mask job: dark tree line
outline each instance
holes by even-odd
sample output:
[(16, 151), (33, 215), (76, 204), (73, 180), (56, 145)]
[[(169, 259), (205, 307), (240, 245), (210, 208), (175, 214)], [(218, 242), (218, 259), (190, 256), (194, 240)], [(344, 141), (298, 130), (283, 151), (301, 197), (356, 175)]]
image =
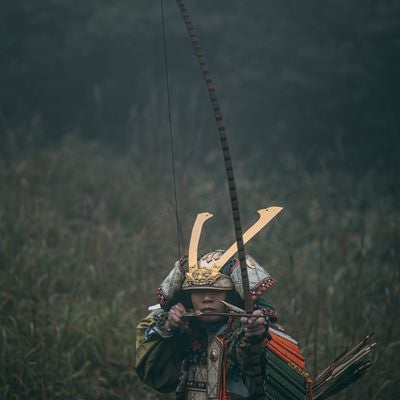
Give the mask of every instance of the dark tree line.
[[(322, 154), (346, 165), (356, 164), (362, 169), (371, 165), (396, 166), (399, 122), (398, 104), (400, 57), (400, 5), (394, 1), (310, 1), (306, 3), (261, 1), (246, 4), (241, 1), (197, 2), (188, 0), (188, 6), (198, 30), (224, 105), (226, 120), (237, 145), (257, 154), (261, 147), (271, 157), (282, 152), (290, 152), (314, 163), (319, 163)], [(159, 2), (117, 0), (113, 2), (87, 0), (83, 2), (68, 0), (19, 1), (3, 0), (0, 13), (0, 128), (2, 149), (18, 152), (32, 142), (39, 146), (58, 139), (71, 130), (80, 132), (85, 137), (100, 139), (123, 146), (145, 133), (139, 131), (137, 121), (144, 118), (150, 97), (157, 97), (157, 110), (165, 110), (165, 96), (160, 11)], [(169, 68), (171, 77), (173, 108), (178, 121), (186, 112), (208, 131), (214, 129), (199, 72), (175, 3), (166, 0)], [(194, 92), (199, 105), (187, 111), (187, 104)], [(153, 119), (162, 117), (162, 112), (151, 115)], [(184, 121), (182, 131), (191, 127)]]

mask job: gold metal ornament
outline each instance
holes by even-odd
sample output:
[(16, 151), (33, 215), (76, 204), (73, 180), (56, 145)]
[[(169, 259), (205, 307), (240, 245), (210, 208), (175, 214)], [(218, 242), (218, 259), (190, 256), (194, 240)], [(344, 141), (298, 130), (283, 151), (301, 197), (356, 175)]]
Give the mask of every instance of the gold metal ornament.
[(194, 269), (198, 268), (198, 246), (201, 233), (204, 222), (214, 216), (211, 213), (205, 212), (203, 213), (199, 213), (197, 216), (192, 229), (191, 237), (189, 247), (188, 257), (189, 273)]
[[(259, 218), (243, 235), (243, 239), (244, 245), (250, 240), (262, 229), (280, 212), (282, 211), (282, 207), (273, 206), (268, 208), (258, 210)], [(226, 251), (221, 258), (215, 262), (215, 268), (221, 269), (225, 264), (232, 256), (236, 254), (238, 250), (236, 241)]]
[[(233, 288), (233, 284), (229, 276), (222, 274), (220, 270), (238, 250), (236, 242), (231, 245), (226, 252), (218, 251), (209, 253), (198, 260), (198, 247), (202, 229), (205, 222), (213, 216), (211, 213), (206, 212), (198, 214), (193, 225), (188, 254), (188, 271), (185, 275), (185, 280), (181, 289), (186, 290), (194, 288), (213, 288), (223, 290), (229, 290)], [(243, 241), (245, 245), (250, 240), (276, 216), (283, 208), (274, 206), (267, 208), (258, 210), (259, 218), (243, 235)]]
[(222, 274), (219, 272), (213, 269), (205, 268), (197, 268), (190, 272), (186, 273), (186, 278), (188, 281), (195, 282), (198, 284), (205, 283), (215, 282)]

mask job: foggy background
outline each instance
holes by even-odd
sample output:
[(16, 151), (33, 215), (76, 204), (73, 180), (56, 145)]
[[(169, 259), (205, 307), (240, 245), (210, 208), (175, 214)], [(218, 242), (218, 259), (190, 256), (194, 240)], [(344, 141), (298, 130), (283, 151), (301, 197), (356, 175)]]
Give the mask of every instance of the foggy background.
[[(6, 399), (110, 399), (163, 398), (139, 383), (132, 368), (135, 324), (146, 314), (147, 306), (156, 302), (155, 290), (180, 254), (177, 243), (160, 1), (3, 0), (0, 12), (0, 362), (0, 397)], [(393, 1), (330, 0), (301, 2), (187, 0), (187, 5), (213, 76), (229, 136), (239, 194), (244, 228), (256, 220), (256, 210), (273, 204), (286, 210), (247, 246), (249, 251), (280, 283), (268, 293), (281, 315), (281, 322), (301, 344), (310, 372), (316, 374), (347, 347), (374, 331), (378, 345), (369, 374), (337, 399), (394, 399), (399, 391), (399, 276), (400, 196), (399, 175), (400, 3)], [(178, 207), (184, 242), (181, 254), (186, 252), (192, 224), (197, 213), (210, 210), (215, 216), (204, 228), (200, 246), (203, 251), (229, 247), (234, 237), (219, 141), (206, 89), (176, 2), (166, 0), (167, 49), (175, 154)]]

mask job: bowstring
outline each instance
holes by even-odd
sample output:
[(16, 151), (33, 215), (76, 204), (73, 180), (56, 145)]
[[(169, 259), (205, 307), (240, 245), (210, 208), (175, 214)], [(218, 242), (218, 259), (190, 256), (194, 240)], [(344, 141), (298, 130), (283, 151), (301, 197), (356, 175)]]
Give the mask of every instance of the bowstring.
[(176, 229), (178, 253), (178, 258), (182, 257), (181, 256), (182, 238), (182, 228), (179, 216), (179, 208), (177, 190), (176, 170), (175, 155), (175, 146), (174, 135), (172, 125), (171, 99), (170, 92), (169, 78), (167, 42), (165, 13), (164, 0), (160, 0), (162, 27), (163, 41), (164, 69), (166, 89), (169, 134), (170, 148), (171, 171), (173, 183), (173, 187), (175, 210)]

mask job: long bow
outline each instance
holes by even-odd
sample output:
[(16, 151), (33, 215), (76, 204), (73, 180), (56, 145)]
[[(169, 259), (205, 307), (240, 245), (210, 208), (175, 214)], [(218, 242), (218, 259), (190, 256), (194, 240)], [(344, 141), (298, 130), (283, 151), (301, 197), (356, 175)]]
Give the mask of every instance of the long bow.
[(228, 138), (216, 92), (215, 86), (212, 80), (209, 68), (202, 50), (200, 44), (199, 40), (191, 21), (183, 0), (176, 0), (186, 26), (205, 82), (206, 83), (216, 122), (224, 161), (229, 190), (232, 213), (239, 258), (245, 305), (245, 311), (250, 314), (253, 310), (253, 302), (250, 293), (245, 250), (243, 241), (243, 237), (240, 218), (239, 204), (234, 175), (231, 157), (229, 149)]

